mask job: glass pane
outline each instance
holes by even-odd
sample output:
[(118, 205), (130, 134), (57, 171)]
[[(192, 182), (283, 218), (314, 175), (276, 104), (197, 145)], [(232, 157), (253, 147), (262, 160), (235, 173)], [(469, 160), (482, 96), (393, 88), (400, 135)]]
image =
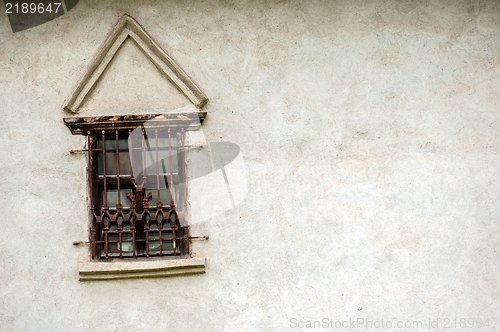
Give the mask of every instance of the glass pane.
[(117, 167), (116, 162), (117, 162), (116, 153), (112, 152), (107, 152), (106, 155), (106, 174), (109, 175), (117, 175), (117, 170), (116, 172)]
[[(106, 143), (105, 144), (106, 150), (111, 150), (116, 149), (116, 140), (114, 139), (106, 139), (105, 141)], [(128, 139), (120, 139), (119, 138), (118, 143), (119, 148), (128, 148)], [(97, 143), (97, 147), (98, 149), (102, 149), (102, 140), (98, 140)]]
[[(167, 150), (158, 150), (158, 161), (159, 161), (158, 165), (159, 173), (166, 174), (170, 174), (170, 152), (167, 148)], [(152, 149), (151, 151), (146, 151), (146, 166), (148, 175), (156, 174), (156, 150)], [(171, 151), (172, 159), (172, 173), (178, 173), (178, 162), (177, 153), (176, 149)], [(145, 167), (143, 166), (140, 168), (142, 169)]]
[[(111, 208), (115, 208), (118, 203), (118, 190), (116, 189), (108, 189), (107, 192), (107, 202), (109, 207)], [(122, 189), (120, 190), (120, 194), (121, 204), (125, 207), (130, 207), (130, 201), (127, 197), (126, 195), (128, 192), (131, 196), (132, 194), (132, 189)]]
[(97, 153), (97, 163), (98, 175), (103, 175), (103, 168), (102, 153)]
[(149, 251), (159, 251), (160, 242), (159, 239), (159, 234), (156, 232), (150, 232), (148, 236), (148, 247)]
[[(159, 171), (164, 174), (166, 173), (170, 174), (170, 153), (167, 149), (163, 151), (159, 151)], [(177, 152), (176, 150), (172, 150), (172, 173), (178, 173), (178, 165)]]
[(171, 240), (165, 240), (171, 238), (172, 238), (173, 234), (170, 232), (164, 232), (162, 233), (163, 245), (163, 251), (173, 251), (174, 246), (173, 245), (173, 241)]
[[(160, 199), (163, 204), (163, 206), (167, 206), (171, 204), (170, 203), (172, 196), (170, 193), (170, 189), (166, 188), (168, 189), (160, 189)], [(151, 206), (156, 206), (158, 203), (158, 191), (156, 190), (151, 190), (153, 191), (149, 191), (153, 197), (149, 202), (150, 207)]]
[(130, 159), (129, 152), (120, 152), (119, 158), (120, 170), (120, 175), (130, 175), (130, 168), (131, 170), (130, 163)]
[[(114, 152), (107, 152), (106, 155), (106, 175), (117, 175), (116, 170), (116, 153)], [(103, 175), (104, 173), (103, 171), (104, 167), (103, 162), (102, 153), (97, 153), (97, 157), (98, 175)], [(129, 173), (128, 166), (128, 162), (127, 164), (127, 168), (122, 167), (122, 159), (127, 160), (128, 156), (122, 156), (122, 154), (120, 154), (120, 170), (124, 170), (125, 174)]]
[(130, 223), (129, 224), (128, 222), (123, 224), (122, 240), (122, 244), (121, 247), (123, 252), (132, 252), (133, 250), (133, 244), (132, 242), (133, 238), (131, 233), (127, 233), (125, 232), (130, 232), (131, 228)]
[(132, 252), (133, 250), (133, 243), (131, 242), (125, 242), (125, 240), (124, 239), (121, 245), (122, 251), (123, 252)]
[(119, 252), (119, 245), (118, 241), (119, 239), (118, 234), (114, 234), (108, 233), (108, 252), (111, 253), (115, 253)]
[[(170, 141), (172, 147), (170, 152), (167, 137), (158, 138), (158, 144), (154, 136), (149, 137), (144, 141), (141, 134), (137, 139), (133, 139), (134, 148), (139, 148), (133, 150), (131, 160), (134, 178), (140, 178), (145, 170), (147, 175), (154, 175), (157, 173), (156, 169), (158, 164), (158, 172), (162, 174), (178, 173), (177, 139), (173, 135)], [(158, 157), (156, 150), (157, 146), (158, 145)], [(172, 168), (170, 165), (170, 160), (172, 163)], [(144, 149), (142, 145), (144, 142)]]
[[(130, 167), (129, 152), (120, 152), (119, 157), (120, 175), (130, 175)], [(117, 175), (116, 168), (116, 153), (112, 152), (106, 152), (106, 175)], [(103, 175), (102, 153), (97, 153), (98, 173), (99, 175)]]
[(119, 139), (119, 145), (118, 143), (119, 148), (127, 148), (128, 150), (128, 139)]

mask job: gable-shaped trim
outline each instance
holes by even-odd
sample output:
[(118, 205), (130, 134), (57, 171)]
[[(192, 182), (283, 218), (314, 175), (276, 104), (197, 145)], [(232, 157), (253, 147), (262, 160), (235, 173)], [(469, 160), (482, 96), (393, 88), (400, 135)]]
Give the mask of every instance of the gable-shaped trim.
[(75, 89), (65, 104), (64, 109), (69, 112), (75, 114), (78, 112), (86, 97), (90, 93), (101, 76), (124, 42), (130, 38), (155, 66), (160, 72), (167, 79), (199, 109), (207, 102), (208, 98), (169, 55), (164, 52), (160, 47), (133, 18), (126, 14), (120, 18), (101, 48), (99, 50), (85, 73)]

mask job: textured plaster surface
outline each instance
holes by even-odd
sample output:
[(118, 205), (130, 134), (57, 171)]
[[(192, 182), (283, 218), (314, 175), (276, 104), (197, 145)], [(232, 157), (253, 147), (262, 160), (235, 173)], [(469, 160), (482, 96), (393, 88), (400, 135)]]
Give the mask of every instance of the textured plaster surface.
[[(236, 1), (82, 1), (68, 14), (33, 29), (12, 34), (6, 15), (0, 15), (0, 169), (2, 214), (0, 238), (0, 331), (296, 331), (291, 322), (323, 319), (387, 321), (476, 318), (492, 321), (500, 313), (500, 204), (500, 129), (500, 4), (496, 1)], [(206, 274), (181, 277), (78, 283), (78, 263), (89, 261), (88, 247), (71, 245), (73, 241), (88, 239), (85, 170), (85, 155), (68, 153), (84, 146), (84, 137), (71, 135), (63, 123), (63, 104), (116, 21), (125, 11), (134, 17), (210, 98), (203, 128), (208, 141), (231, 141), (242, 147), (249, 186), (248, 196), (239, 206), (212, 219), (193, 223), (192, 235), (210, 234), (209, 241), (193, 241), (194, 253), (207, 258)], [(124, 52), (93, 101), (107, 115), (117, 113), (139, 99), (158, 105), (165, 96), (137, 99), (129, 95), (120, 97), (120, 89), (134, 89), (143, 97), (163, 89), (149, 66), (126, 44)], [(130, 74), (144, 74), (125, 86), (121, 76), (130, 63)], [(422, 330), (444, 331), (443, 327)]]
[(132, 114), (157, 113), (177, 109), (191, 104), (188, 99), (167, 80), (156, 68), (153, 64), (131, 39), (127, 39), (121, 47), (112, 62), (96, 84), (95, 88), (88, 96), (78, 113), (79, 116), (92, 116), (105, 114)]

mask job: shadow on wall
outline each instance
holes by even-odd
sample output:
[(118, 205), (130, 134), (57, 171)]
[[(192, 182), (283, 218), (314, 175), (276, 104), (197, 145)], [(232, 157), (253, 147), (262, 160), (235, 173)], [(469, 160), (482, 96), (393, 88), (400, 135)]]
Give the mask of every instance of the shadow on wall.
[[(151, 188), (143, 187), (147, 189), (170, 188), (175, 192), (182, 192), (186, 185), (189, 193), (190, 221), (200, 222), (216, 216), (237, 206), (246, 197), (248, 190), (246, 172), (241, 149), (237, 144), (229, 142), (206, 142), (198, 116), (195, 111), (190, 117), (199, 123), (193, 125), (200, 130), (187, 132), (187, 140), (182, 139), (182, 152), (189, 155), (190, 165), (188, 180), (178, 184), (167, 176), (161, 178), (160, 183)], [(130, 158), (134, 178), (140, 178), (151, 165), (160, 165), (159, 173), (166, 174), (172, 173), (172, 165), (176, 163), (177, 158), (185, 158), (170, 150), (163, 153), (157, 151), (146, 157), (151, 162), (142, 163), (143, 155), (131, 153)], [(142, 141), (144, 146), (150, 151), (162, 144), (155, 129), (157, 120), (153, 118), (131, 132), (129, 143)], [(169, 133), (168, 142), (162, 145), (181, 147), (181, 142), (172, 140)], [(175, 205), (183, 205), (181, 201), (175, 202), (177, 195), (171, 195)], [(129, 146), (129, 151), (133, 151), (134, 146)], [(187, 116), (185, 111), (182, 116)], [(171, 168), (170, 172), (166, 169)]]
[(8, 16), (13, 33), (32, 28), (58, 18), (71, 10), (78, 4), (79, 0), (33, 0), (29, 1), (23, 0), (4, 0), (5, 12)]

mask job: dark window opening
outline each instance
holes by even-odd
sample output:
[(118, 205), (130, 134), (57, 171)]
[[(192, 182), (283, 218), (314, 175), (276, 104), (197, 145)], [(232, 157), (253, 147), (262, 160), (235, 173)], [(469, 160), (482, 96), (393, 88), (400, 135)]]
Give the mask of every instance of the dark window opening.
[(183, 128), (162, 128), (148, 129), (140, 128), (133, 130), (110, 130), (99, 133), (87, 132), (88, 158), (88, 174), (90, 195), (91, 231), (91, 244), (92, 258), (113, 258), (163, 256), (181, 256), (189, 254), (189, 233), (187, 224), (184, 219), (187, 202), (185, 147), (185, 133)]

